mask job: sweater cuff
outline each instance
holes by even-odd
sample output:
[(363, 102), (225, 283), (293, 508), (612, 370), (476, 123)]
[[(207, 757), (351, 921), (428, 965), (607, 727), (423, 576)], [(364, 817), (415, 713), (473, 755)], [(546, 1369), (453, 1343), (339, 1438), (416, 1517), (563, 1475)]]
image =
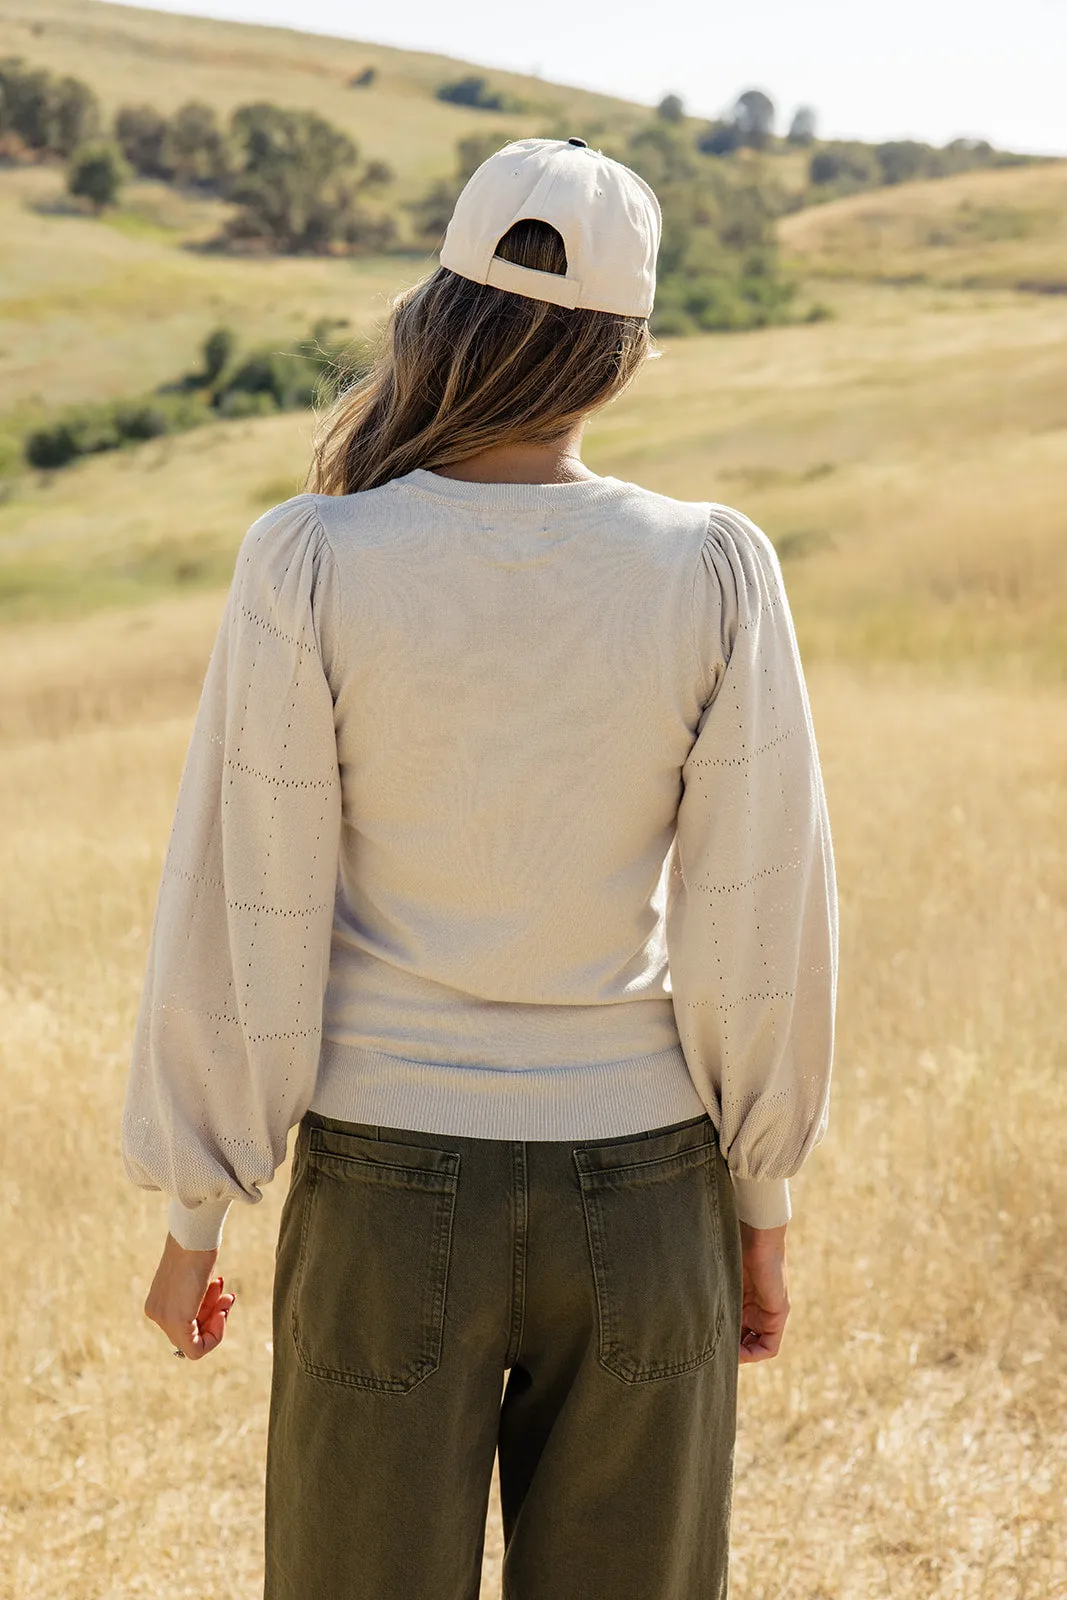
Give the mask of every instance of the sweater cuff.
[(770, 1179), (764, 1180), (742, 1179), (732, 1175), (735, 1203), (739, 1221), (757, 1229), (778, 1227), (788, 1222), (792, 1214), (788, 1179)]
[(194, 1207), (188, 1207), (175, 1197), (171, 1197), (168, 1212), (168, 1231), (182, 1247), (188, 1250), (207, 1250), (218, 1249), (221, 1243), (223, 1226), (233, 1199), (203, 1201)]

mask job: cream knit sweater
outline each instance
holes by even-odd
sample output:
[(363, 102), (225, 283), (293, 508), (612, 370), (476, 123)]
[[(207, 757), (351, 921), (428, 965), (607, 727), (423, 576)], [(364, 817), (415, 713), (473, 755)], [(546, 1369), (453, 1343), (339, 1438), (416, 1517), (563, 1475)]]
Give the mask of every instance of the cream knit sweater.
[(779, 562), (770, 540), (745, 514), (719, 503), (680, 501), (610, 477), (556, 485), (469, 483), (421, 470), (347, 498), (301, 494), (261, 516), (243, 537), (185, 760), (151, 931), (122, 1124), (123, 1166), (135, 1184), (168, 1195), (170, 1232), (189, 1249), (216, 1247), (232, 1201), (259, 1202), (304, 1111), (393, 1127), (512, 1140), (580, 1140), (626, 1135), (709, 1112), (731, 1172), (741, 1220), (772, 1227), (790, 1216), (788, 1181), (826, 1130), (837, 977), (837, 906), (831, 838), (809, 702)]

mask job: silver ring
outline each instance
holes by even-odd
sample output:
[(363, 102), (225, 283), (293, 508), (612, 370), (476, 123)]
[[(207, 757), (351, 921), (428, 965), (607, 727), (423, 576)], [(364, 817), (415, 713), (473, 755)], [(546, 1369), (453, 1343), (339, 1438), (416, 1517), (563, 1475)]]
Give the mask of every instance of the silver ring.
[(177, 1347), (173, 1347), (172, 1354), (179, 1357), (185, 1358), (185, 1352), (181, 1349)]

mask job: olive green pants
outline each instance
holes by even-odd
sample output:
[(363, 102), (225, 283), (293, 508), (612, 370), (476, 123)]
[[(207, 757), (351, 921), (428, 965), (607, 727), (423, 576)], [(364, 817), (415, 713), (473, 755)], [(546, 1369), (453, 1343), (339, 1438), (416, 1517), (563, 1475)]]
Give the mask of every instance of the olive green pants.
[(278, 1239), (273, 1307), (273, 1366), (265, 1486), (265, 1600), (477, 1600), (494, 1458), (498, 1455), (504, 1538), (503, 1600), (723, 1600), (727, 1583), (741, 1301), (740, 1241), (730, 1177), (707, 1116), (646, 1133), (607, 1140), (511, 1142), (346, 1123), (308, 1111), (299, 1127)]

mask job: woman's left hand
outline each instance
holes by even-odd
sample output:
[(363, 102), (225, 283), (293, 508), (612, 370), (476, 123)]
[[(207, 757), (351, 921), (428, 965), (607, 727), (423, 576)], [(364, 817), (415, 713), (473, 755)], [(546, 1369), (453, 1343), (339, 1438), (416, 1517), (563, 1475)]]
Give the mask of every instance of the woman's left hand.
[(189, 1359), (198, 1359), (217, 1348), (224, 1336), (228, 1315), (236, 1298), (233, 1293), (223, 1293), (224, 1278), (211, 1276), (219, 1250), (186, 1250), (168, 1233), (163, 1253), (144, 1306), (145, 1315), (165, 1332), (173, 1347), (180, 1348)]

